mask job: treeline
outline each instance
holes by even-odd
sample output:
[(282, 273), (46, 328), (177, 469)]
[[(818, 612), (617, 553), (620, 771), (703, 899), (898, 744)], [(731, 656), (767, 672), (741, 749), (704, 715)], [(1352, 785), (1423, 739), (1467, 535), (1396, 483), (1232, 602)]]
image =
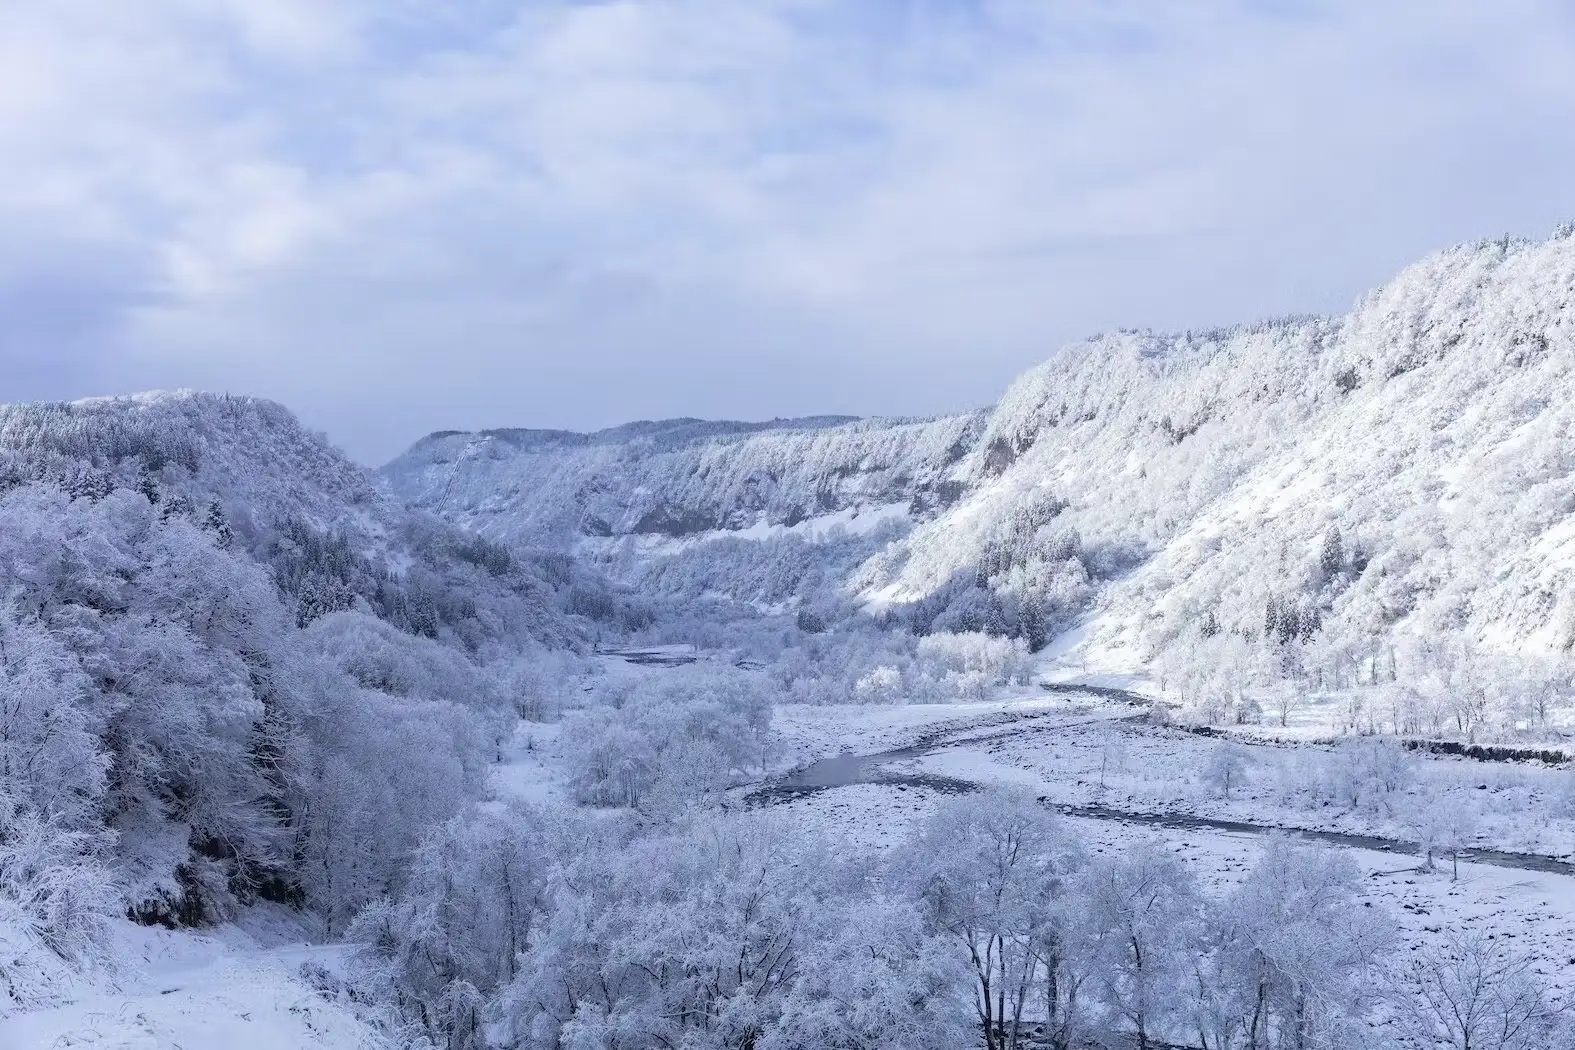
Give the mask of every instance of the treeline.
[(349, 977), (358, 994), (389, 1004), (392, 1025), (408, 1043), (426, 1039), (455, 1050), (685, 1047), (697, 1050), (947, 1050), (982, 1043), (989, 1050), (1184, 1045), (1213, 1050), (1351, 1050), (1395, 1046), (1530, 1050), (1565, 1045), (1570, 1033), (1529, 960), (1501, 942), (1458, 932), (1416, 952), (1398, 953), (1393, 920), (1366, 900), (1357, 870), (1340, 854), (1273, 841), (1242, 879), (1220, 890), (1204, 890), (1170, 849), (1152, 841), (1101, 853), (1026, 794), (998, 789), (945, 802), (886, 857), (871, 857), (758, 815), (726, 816), (711, 811), (658, 823), (552, 816), (524, 807), (457, 820), (429, 838), (403, 891), (362, 914), (354, 932), (366, 945)]

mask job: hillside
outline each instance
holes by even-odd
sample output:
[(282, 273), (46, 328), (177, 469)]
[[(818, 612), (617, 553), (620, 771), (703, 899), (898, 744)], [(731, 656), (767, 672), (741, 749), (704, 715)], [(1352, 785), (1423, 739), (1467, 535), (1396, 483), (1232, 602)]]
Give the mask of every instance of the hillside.
[(1270, 656), (1323, 663), (1328, 673), (1430, 636), (1436, 649), (1451, 643), (1522, 652), (1566, 649), (1575, 638), (1567, 595), (1575, 550), (1566, 517), (1575, 506), (1571, 406), (1560, 396), (1575, 365), (1575, 242), (1566, 232), (1542, 243), (1490, 242), (1448, 250), (1410, 268), (1338, 319), (1301, 319), (1197, 335), (1123, 334), (1094, 340), (1023, 377), (993, 412), (980, 447), (1011, 447), (1015, 459), (998, 477), (977, 455), (962, 465), (970, 497), (866, 567), (858, 582), (872, 595), (913, 596), (976, 560), (982, 530), (1051, 490), (1067, 505), (1060, 519), (1092, 547), (1115, 545), (1132, 552), (1133, 568), (1100, 590), (1090, 644), (1105, 651), (1125, 649), (1133, 666), (1171, 654), (1274, 634), (1298, 651)]
[[(617, 616), (619, 597), (562, 556), (510, 551), (391, 501), (373, 478), (277, 405), (257, 399), (174, 393), (0, 409), (0, 777), (0, 941), (25, 961), (13, 1000), (38, 992), (38, 950), (73, 959), (93, 956), (105, 912), (161, 923), (212, 923), (259, 899), (343, 909), (376, 894), (378, 864), (393, 872), (426, 825), (451, 816), (472, 795), (482, 752), (496, 740), (519, 662), (550, 648), (582, 647), (594, 625), (588, 614)], [(391, 815), (396, 782), (422, 795)], [(339, 808), (325, 824), (326, 798)]]
[[(831, 577), (793, 576), (853, 597), (867, 609), (913, 611), (921, 626), (976, 627), (1045, 637), (1086, 613), (1083, 648), (1111, 668), (1149, 668), (1204, 645), (1235, 664), (1273, 662), (1333, 676), (1403, 658), (1419, 633), (1495, 652), (1566, 649), (1575, 638), (1575, 605), (1568, 597), (1575, 547), (1572, 412), (1564, 397), (1575, 363), (1575, 239), (1564, 229), (1546, 242), (1493, 241), (1456, 247), (1419, 262), (1336, 318), (1295, 318), (1199, 333), (1118, 332), (1066, 348), (1013, 384), (998, 404), (980, 414), (936, 420), (718, 426), (698, 433), (693, 424), (522, 442), (510, 432), (429, 437), (382, 472), (399, 495), (487, 536), (546, 540), (600, 553), (616, 548), (623, 575), (648, 580), (676, 556), (694, 563), (696, 543), (781, 543), (803, 519), (850, 522), (848, 511), (898, 507), (902, 525), (812, 546)], [(689, 592), (728, 591), (737, 552), (683, 573)]]
[(864, 420), (830, 417), (750, 423), (677, 420), (631, 424), (591, 434), (523, 430), (435, 433), (381, 470), (395, 492), (408, 502), (499, 540), (571, 545), (582, 537), (656, 536), (679, 537), (710, 531), (742, 530), (761, 523), (791, 525), (818, 515), (926, 498), (942, 501), (946, 471), (972, 447), (981, 417), (963, 416), (934, 421)]
[(160, 507), (165, 518), (176, 512), (200, 523), (220, 522), (273, 577), (304, 621), (363, 603), (395, 626), (421, 635), (451, 637), (472, 649), (499, 640), (570, 644), (587, 636), (587, 625), (563, 615), (566, 604), (591, 607), (607, 599), (601, 584), (560, 557), (501, 549), (394, 501), (377, 479), (276, 403), (256, 398), (178, 391), (62, 403), (0, 406), (0, 491), (46, 484), (74, 498), (97, 500), (119, 488), (137, 491)]

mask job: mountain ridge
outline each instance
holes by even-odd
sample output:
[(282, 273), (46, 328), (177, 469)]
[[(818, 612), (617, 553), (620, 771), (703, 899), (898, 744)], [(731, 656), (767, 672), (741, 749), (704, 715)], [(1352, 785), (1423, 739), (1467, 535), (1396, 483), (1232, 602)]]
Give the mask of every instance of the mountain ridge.
[(818, 415), (801, 417), (780, 417), (762, 421), (712, 420), (693, 417), (676, 417), (658, 420), (637, 420), (592, 431), (580, 431), (552, 428), (488, 428), (477, 431), (442, 430), (431, 433), (415, 442), (411, 449), (456, 438), (499, 440), (527, 450), (557, 445), (570, 446), (600, 444), (642, 439), (671, 444), (717, 436), (740, 435), (778, 429), (815, 429), (857, 422), (868, 417), (840, 415)]
[[(1575, 642), (1575, 604), (1516, 590), (1503, 579), (1545, 578), (1556, 593), (1575, 583), (1554, 528), (1559, 516), (1513, 488), (1520, 454), (1529, 458), (1528, 485), (1557, 508), (1566, 506), (1563, 459), (1575, 455), (1555, 392), (1575, 374), (1575, 227), (1566, 224), (1544, 241), (1496, 239), (1459, 244), (1418, 261), (1335, 317), (1301, 315), (1192, 332), (1117, 331), (1075, 343), (1022, 375), (986, 410), (917, 423), (864, 420), (820, 429), (812, 439), (786, 431), (701, 439), (681, 457), (626, 442), (589, 459), (580, 453), (518, 457), (494, 442), (473, 458), (423, 462), (407, 453), (381, 472), (395, 493), (434, 510), (437, 476), (448, 486), (443, 516), (494, 538), (526, 538), (593, 553), (621, 546), (623, 571), (635, 580), (673, 550), (649, 543), (763, 535), (807, 519), (903, 505), (910, 528), (865, 557), (832, 588), (874, 611), (956, 599), (980, 606), (962, 622), (1015, 631), (993, 606), (1005, 595), (1055, 606), (1058, 627), (1091, 613), (1099, 646), (1146, 666), (1207, 628), (1226, 638), (1261, 638), (1266, 607), (1277, 602), (1303, 608), (1349, 649), (1387, 644), (1404, 622), (1496, 645), (1559, 647)], [(1493, 552), (1488, 520), (1524, 557), (1486, 572), (1454, 565), (1472, 547)], [(1348, 560), (1339, 580), (1319, 580), (1311, 568), (1328, 530), (1342, 531)], [(1449, 486), (1500, 501), (1482, 514), (1441, 498)], [(1528, 425), (1547, 432), (1517, 453), (1504, 442)], [(533, 504), (574, 508), (550, 522)], [(703, 589), (727, 591), (723, 565)]]

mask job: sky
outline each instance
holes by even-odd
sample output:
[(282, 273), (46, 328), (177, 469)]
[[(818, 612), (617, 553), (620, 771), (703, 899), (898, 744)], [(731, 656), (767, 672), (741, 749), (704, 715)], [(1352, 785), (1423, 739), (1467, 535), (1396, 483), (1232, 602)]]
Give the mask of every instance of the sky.
[(930, 415), (993, 402), (1014, 376), (1090, 334), (1115, 327), (1196, 328), (1290, 313), (1336, 312), (1413, 260), (1452, 243), (1508, 233), (1542, 238), (1575, 209), (1575, 7), (1559, 0), (705, 0), (0, 0), (0, 401), (66, 398), (187, 386), (278, 398), (364, 463), (381, 463), (430, 430), (510, 426), (592, 429), (633, 419), (690, 416), (754, 419), (817, 413)]

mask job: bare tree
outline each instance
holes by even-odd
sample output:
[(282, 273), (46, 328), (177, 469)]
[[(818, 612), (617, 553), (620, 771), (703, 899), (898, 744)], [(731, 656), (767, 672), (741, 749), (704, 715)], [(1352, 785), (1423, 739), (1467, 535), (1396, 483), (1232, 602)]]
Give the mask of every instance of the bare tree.
[(1550, 1050), (1571, 1045), (1571, 1032), (1561, 1009), (1551, 1004), (1529, 957), (1474, 932), (1452, 934), (1441, 944), (1424, 948), (1412, 957), (1410, 963), (1392, 976), (1397, 1026), (1412, 1045), (1449, 1050)]

